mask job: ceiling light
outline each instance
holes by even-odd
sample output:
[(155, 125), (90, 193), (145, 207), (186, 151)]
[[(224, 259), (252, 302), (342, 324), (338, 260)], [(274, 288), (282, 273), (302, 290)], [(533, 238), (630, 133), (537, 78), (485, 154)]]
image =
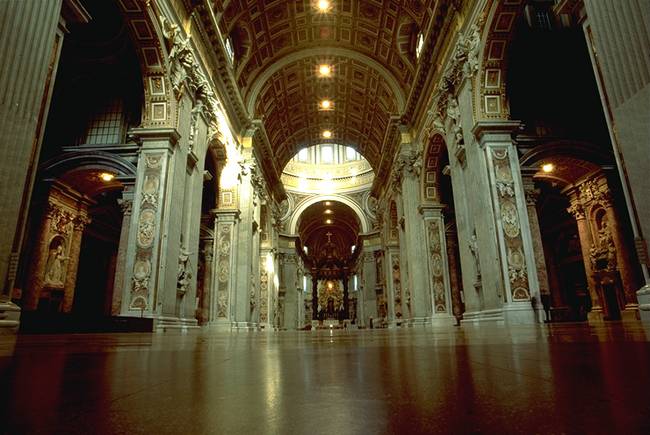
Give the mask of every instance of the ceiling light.
[(555, 168), (553, 164), (551, 163), (547, 163), (542, 165), (542, 171), (546, 173), (552, 173)]
[(331, 214), (333, 213), (331, 209), (326, 209), (324, 212), (324, 214)]
[(327, 12), (327, 11), (330, 7), (330, 2), (327, 0), (318, 0), (317, 4), (317, 8), (322, 12)]
[(324, 77), (329, 77), (332, 71), (331, 66), (326, 64), (321, 64), (319, 67), (319, 74)]
[(325, 204), (325, 206), (330, 206), (331, 204), (331, 202), (330, 201), (326, 201)]
[(106, 172), (102, 172), (104, 173), (99, 174), (100, 179), (106, 182), (108, 182), (112, 181), (115, 177), (115, 175), (111, 173)]
[(332, 104), (330, 100), (325, 99), (320, 102), (320, 108), (324, 110), (327, 110), (331, 108)]
[(331, 219), (327, 219), (326, 218), (325, 223), (329, 225), (330, 223), (331, 225), (333, 221)]
[(332, 132), (329, 130), (324, 130), (322, 133), (322, 137), (326, 139), (328, 139), (332, 137)]

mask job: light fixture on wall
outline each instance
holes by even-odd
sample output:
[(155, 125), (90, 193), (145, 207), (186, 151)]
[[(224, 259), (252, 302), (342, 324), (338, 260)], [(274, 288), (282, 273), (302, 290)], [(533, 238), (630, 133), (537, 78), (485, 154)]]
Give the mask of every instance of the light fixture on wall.
[(326, 209), (324, 212), (324, 214), (328, 214), (328, 215), (333, 213), (331, 209)]
[(543, 172), (548, 173), (549, 173), (553, 172), (555, 168), (554, 164), (550, 163), (546, 163), (541, 166)]
[(103, 172), (99, 174), (99, 178), (103, 181), (105, 182), (109, 182), (113, 180), (115, 177), (115, 175), (111, 173), (107, 172)]
[(332, 219), (326, 219), (325, 222), (326, 224), (331, 225), (333, 223)]
[(331, 110), (333, 105), (331, 101), (327, 99), (322, 99), (319, 105), (319, 108), (322, 110)]
[(329, 130), (324, 130), (322, 133), (322, 137), (326, 139), (328, 139), (332, 137), (332, 132)]

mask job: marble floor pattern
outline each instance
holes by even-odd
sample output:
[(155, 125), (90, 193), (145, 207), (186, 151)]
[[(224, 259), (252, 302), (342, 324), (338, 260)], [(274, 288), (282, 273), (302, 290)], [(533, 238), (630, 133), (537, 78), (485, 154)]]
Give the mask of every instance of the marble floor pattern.
[(526, 326), (506, 327), (495, 325), (444, 329), (348, 330), (305, 332), (215, 332), (140, 334), (103, 334), (0, 337), (0, 433), (102, 434), (107, 433), (263, 434), (486, 433), (622, 433), (650, 433), (650, 327), (634, 324)]

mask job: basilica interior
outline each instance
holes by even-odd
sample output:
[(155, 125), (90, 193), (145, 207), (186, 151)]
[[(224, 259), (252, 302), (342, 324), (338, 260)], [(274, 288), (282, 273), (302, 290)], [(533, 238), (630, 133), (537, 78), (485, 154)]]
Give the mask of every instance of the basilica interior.
[[(76, 332), (118, 349), (133, 344), (165, 349), (165, 333), (183, 347), (183, 337), (219, 337), (219, 346), (238, 348), (243, 333), (267, 351), (277, 336), (299, 341), (346, 337), (362, 348), (374, 336), (390, 347), (413, 335), (416, 343), (437, 336), (455, 346), (463, 340), (509, 340), (518, 331), (548, 343), (553, 332), (589, 342), (588, 327), (606, 337), (643, 341), (650, 322), (650, 262), (646, 243), (650, 230), (650, 3), (645, 0), (295, 0), (7, 0), (0, 3), (0, 130), (3, 134), (0, 185), (2, 228), (0, 235), (0, 332), (14, 340), (9, 355), (37, 351), (49, 343)], [(22, 373), (16, 358), (3, 365), (13, 376)], [(636, 343), (642, 361), (650, 361), (648, 345)], [(115, 341), (96, 334), (127, 333)], [(641, 427), (626, 419), (631, 434)], [(430, 431), (409, 425), (411, 433)], [(281, 425), (274, 433), (293, 431)]]

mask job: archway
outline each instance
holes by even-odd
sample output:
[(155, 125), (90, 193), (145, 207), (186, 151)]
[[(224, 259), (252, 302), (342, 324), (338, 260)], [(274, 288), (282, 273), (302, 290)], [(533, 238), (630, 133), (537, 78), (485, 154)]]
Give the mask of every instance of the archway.
[(25, 313), (23, 329), (32, 327), (48, 332), (64, 329), (82, 332), (122, 328), (110, 318), (119, 315), (124, 284), (124, 263), (137, 161), (137, 145), (129, 140), (127, 132), (141, 123), (144, 98), (143, 81), (137, 54), (118, 6), (112, 2), (87, 3), (88, 11), (93, 19), (86, 23), (70, 23), (63, 45), (39, 158), (39, 172), (36, 179), (29, 214), (29, 224), (19, 270), (18, 285), (22, 289), (21, 302)]
[(625, 207), (619, 177), (614, 168), (615, 160), (584, 33), (578, 25), (556, 19), (548, 3), (527, 5), (530, 10), (513, 22), (513, 38), (506, 52), (509, 62), (506, 92), (512, 118), (521, 120), (524, 126), (518, 146), (524, 184), (526, 188), (529, 219), (537, 234), (533, 234), (533, 245), (538, 237), (536, 260), (543, 304), (551, 321), (618, 319), (622, 315), (636, 318), (637, 305), (635, 293), (639, 274), (637, 262), (632, 260), (633, 254), (629, 216)]
[(321, 200), (310, 205), (300, 214), (298, 228), (299, 239), (297, 249), (310, 273), (312, 280), (312, 293), (310, 309), (313, 320), (317, 320), (321, 326), (324, 321), (337, 322), (356, 320), (356, 308), (350, 297), (351, 283), (354, 291), (354, 277), (357, 259), (361, 250), (359, 239), (360, 223), (358, 216), (349, 206), (339, 201)]

